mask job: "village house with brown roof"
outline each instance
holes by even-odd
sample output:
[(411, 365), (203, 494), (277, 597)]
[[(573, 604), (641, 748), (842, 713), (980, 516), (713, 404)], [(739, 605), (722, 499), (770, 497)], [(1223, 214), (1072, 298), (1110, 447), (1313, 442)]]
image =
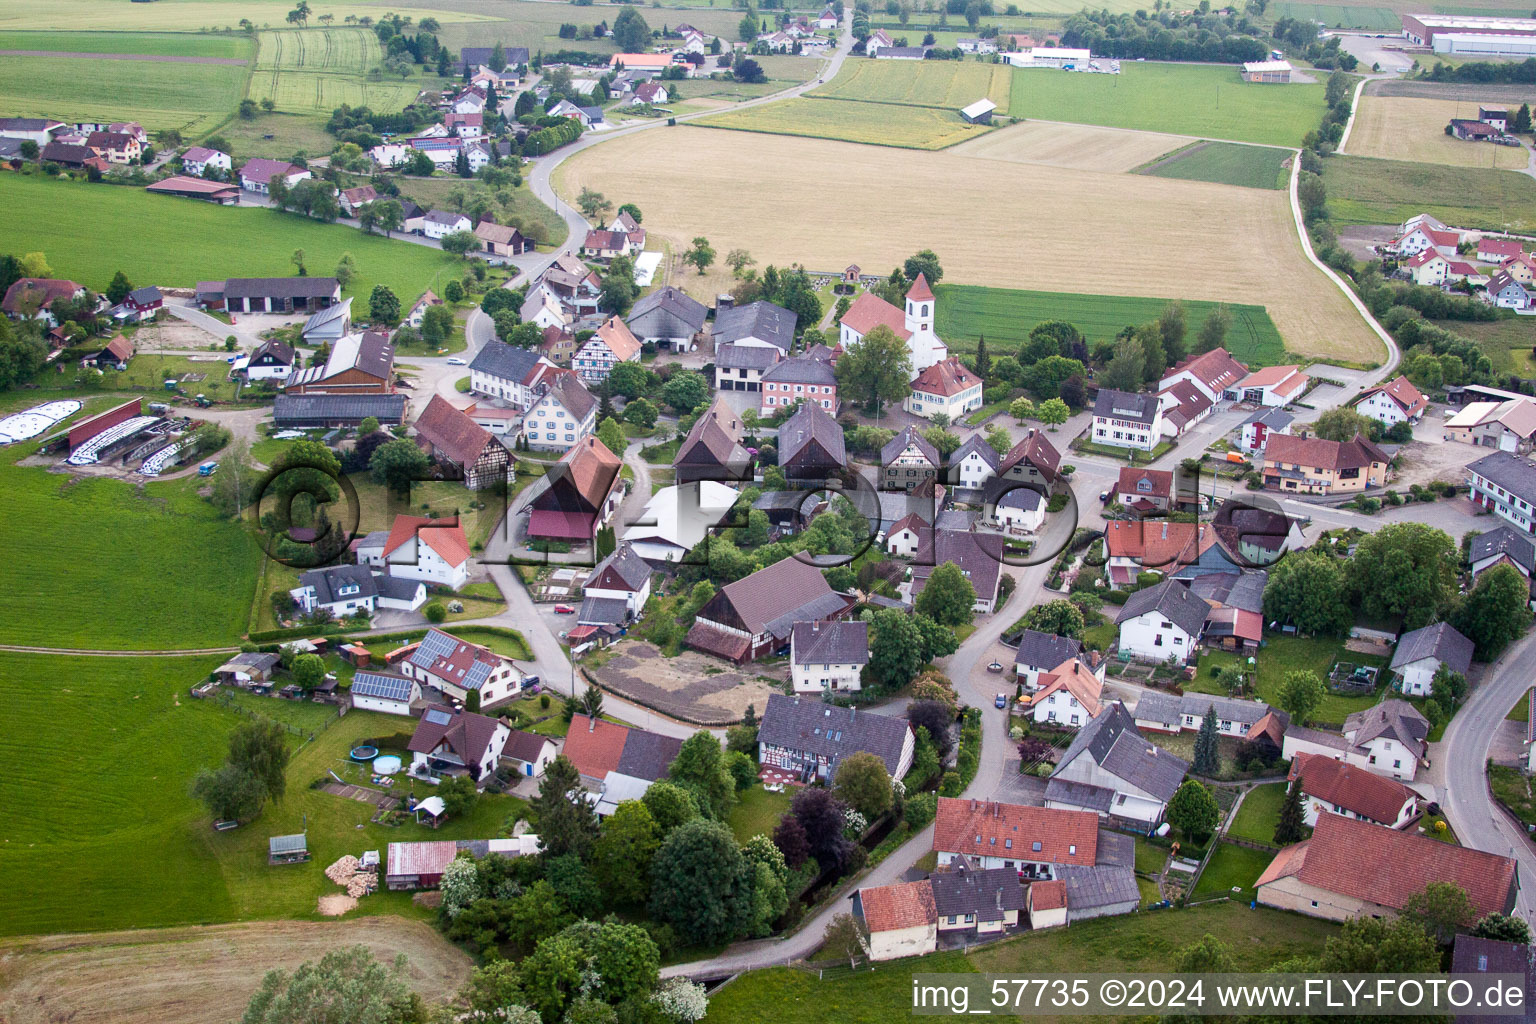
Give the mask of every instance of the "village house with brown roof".
[(828, 622), (845, 618), (852, 602), (834, 592), (818, 568), (792, 555), (720, 588), (698, 612), (685, 640), (690, 647), (741, 664), (774, 652), (788, 645), (794, 625), (803, 622)]
[(1327, 813), (1338, 814), (1395, 829), (1405, 828), (1418, 817), (1418, 795), (1401, 782), (1375, 774), (1361, 767), (1320, 755), (1303, 753), (1296, 756), (1287, 777), (1289, 782), (1300, 778), (1305, 823), (1315, 827), (1320, 815)]
[(982, 405), (983, 381), (955, 357), (949, 357), (933, 364), (920, 372), (911, 383), (911, 391), (903, 403), (903, 408), (914, 415), (931, 419), (942, 414), (954, 422)]
[(504, 445), (493, 435), (440, 395), (434, 395), (413, 426), (419, 443), (425, 445), (438, 463), (449, 468), (471, 490), (478, 490), (509, 480), (515, 463)]
[(566, 541), (584, 544), (592, 542), (598, 529), (609, 522), (617, 510), (623, 492), (622, 461), (595, 436), (588, 436), (577, 442), (543, 478), (544, 486), (532, 501), (527, 531), (529, 538)]
[(1361, 434), (1346, 443), (1319, 438), (1277, 434), (1270, 437), (1261, 463), (1265, 488), (1286, 492), (1323, 495), (1360, 492), (1385, 485), (1390, 459), (1382, 449)]
[(681, 444), (673, 461), (677, 483), (681, 484), (704, 480), (724, 482), (750, 482), (753, 472), (753, 459), (741, 442), (744, 435), (744, 429), (740, 418), (722, 396), (718, 395), (699, 416)]

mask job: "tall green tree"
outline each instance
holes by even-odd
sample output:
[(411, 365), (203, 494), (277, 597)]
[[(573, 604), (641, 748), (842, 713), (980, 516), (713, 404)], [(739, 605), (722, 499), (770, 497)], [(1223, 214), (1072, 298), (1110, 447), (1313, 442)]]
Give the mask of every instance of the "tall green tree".
[(689, 248), (684, 252), (682, 257), (683, 261), (695, 267), (699, 275), (703, 275), (714, 262), (716, 257), (716, 251), (706, 237), (698, 236), (693, 239)]
[(1305, 813), (1303, 805), (1302, 780), (1299, 776), (1290, 782), (1285, 793), (1273, 838), (1276, 844), (1283, 846), (1297, 842), (1304, 838), (1306, 833)]
[(906, 344), (886, 325), (879, 325), (849, 346), (835, 367), (835, 374), (844, 395), (877, 415), (885, 404), (902, 401), (910, 392), (910, 382), (913, 376), (911, 358)]
[(1208, 776), (1216, 775), (1220, 769), (1217, 721), (1214, 705), (1209, 705), (1204, 716), (1194, 744), (1192, 769), (1195, 773)]
[(1224, 345), (1225, 338), (1232, 321), (1231, 313), (1225, 304), (1219, 304), (1209, 312), (1197, 335), (1196, 347), (1201, 352), (1208, 352)]
[(1030, 608), (1017, 624), (1020, 628), (1067, 637), (1080, 638), (1086, 625), (1082, 611), (1069, 600), (1058, 599), (1035, 605)]
[(1276, 702), (1280, 708), (1288, 713), (1295, 722), (1304, 725), (1321, 704), (1326, 695), (1326, 689), (1322, 679), (1315, 672), (1308, 670), (1294, 670), (1286, 674), (1276, 693)]
[(1169, 802), (1167, 809), (1167, 821), (1194, 844), (1203, 844), (1214, 832), (1220, 820), (1220, 811), (1213, 794), (1207, 786), (1194, 779), (1188, 779), (1183, 782)]
[(649, 49), (652, 33), (644, 18), (635, 7), (625, 6), (614, 20), (611, 31), (615, 43), (621, 52), (630, 53), (643, 53)]
[(657, 827), (659, 837), (663, 839), (675, 828), (700, 816), (700, 811), (692, 796), (688, 791), (668, 780), (659, 780), (648, 788), (642, 800)]
[(1177, 364), (1186, 354), (1187, 317), (1182, 303), (1176, 300), (1166, 305), (1155, 324), (1161, 337), (1166, 365)]
[(911, 617), (896, 609), (877, 610), (871, 619), (871, 632), (869, 670), (875, 679), (892, 688), (904, 687), (919, 672), (927, 661), (922, 633)]
[(598, 437), (613, 453), (622, 455), (628, 443), (622, 427), (616, 419), (609, 417), (600, 422), (597, 432)]
[(414, 441), (401, 438), (383, 443), (373, 453), (369, 461), (370, 474), (374, 482), (383, 484), (397, 493), (408, 493), (412, 481), (424, 479), (430, 464), (428, 457)]
[(1133, 336), (1121, 339), (1116, 345), (1113, 356), (1100, 377), (1101, 386), (1108, 389), (1129, 392), (1136, 392), (1143, 384), (1146, 361), (1146, 353), (1140, 340)]
[(1416, 629), (1428, 624), (1449, 610), (1455, 598), (1458, 557), (1455, 544), (1445, 532), (1422, 523), (1402, 522), (1390, 524), (1362, 539), (1349, 566), (1348, 579), (1361, 608), (1368, 617), (1380, 619), (1402, 615), (1405, 629)]
[(412, 995), (407, 983), (408, 971), (405, 955), (399, 956), (389, 968), (377, 962), (368, 947), (359, 945), (326, 953), (318, 962), (306, 962), (293, 971), (269, 970), (249, 1001), (241, 1024), (315, 1024), (371, 1021), (381, 1024), (403, 1024), (412, 1018)]
[(1471, 933), (1474, 936), (1522, 944), (1529, 944), (1531, 940), (1530, 927), (1524, 919), (1498, 912), (1492, 912), (1479, 919)]
[(953, 627), (970, 624), (974, 617), (975, 590), (959, 566), (951, 562), (946, 562), (934, 568), (914, 605), (915, 611), (932, 619), (942, 625)]
[(581, 784), (578, 770), (564, 755), (560, 755), (546, 767), (539, 790), (530, 805), (530, 814), (548, 856), (556, 857), (569, 852), (584, 857), (597, 839), (599, 832), (597, 816)]
[(684, 741), (668, 771), (669, 780), (691, 793), (702, 812), (717, 820), (724, 820), (736, 802), (734, 782), (726, 765), (721, 745), (714, 735), (701, 729)]
[(719, 822), (697, 819), (675, 828), (665, 839), (652, 862), (651, 917), (673, 927), (686, 944), (715, 945), (740, 935), (751, 918), (753, 907), (752, 889), (756, 871), (743, 857), (729, 828)]
[(902, 268), (905, 278), (909, 281), (915, 281), (919, 274), (924, 275), (930, 285), (936, 285), (943, 277), (943, 270), (938, 257), (931, 249), (922, 249), (905, 260)]
[(1319, 416), (1314, 426), (1314, 432), (1320, 439), (1344, 442), (1360, 435), (1370, 438), (1373, 421), (1352, 408), (1345, 406), (1326, 410)]
[(122, 270), (117, 270), (104, 293), (113, 306), (122, 303), (133, 289), (133, 285)]
[(291, 756), (286, 731), (279, 723), (266, 719), (241, 722), (230, 735), (227, 760), (229, 764), (247, 771), (260, 780), (273, 800), (279, 801), (284, 797), (286, 786), (286, 770)]
[(1478, 661), (1492, 661), (1511, 643), (1524, 634), (1531, 624), (1532, 616), (1528, 608), (1529, 583), (1515, 567), (1506, 564), (1497, 566), (1480, 574), (1472, 590), (1461, 603), (1451, 620), (1454, 627), (1474, 643)]
[(1329, 554), (1305, 552), (1290, 554), (1268, 568), (1269, 578), (1263, 593), (1263, 611), (1268, 620), (1295, 625), (1300, 634), (1311, 636), (1338, 636), (1347, 632), (1353, 620), (1353, 612), (1348, 603), (1348, 589), (1342, 564)]
[(1420, 891), (1411, 895), (1404, 904), (1402, 912), (1404, 917), (1416, 921), (1441, 946), (1448, 945), (1460, 929), (1472, 926), (1475, 918), (1475, 909), (1465, 889), (1451, 882), (1431, 881)]
[(988, 353), (984, 336), (979, 336), (976, 357), (975, 355), (974, 372), (984, 381), (989, 380), (991, 375), (991, 359)]
[(892, 786), (883, 759), (873, 753), (860, 751), (841, 759), (834, 777), (834, 791), (839, 799), (863, 815), (871, 822), (890, 808), (892, 800)]
[(1372, 917), (1362, 917), (1346, 921), (1337, 934), (1328, 939), (1325, 948), (1314, 969), (1323, 972), (1352, 973), (1438, 973), (1440, 969), (1440, 953), (1432, 936), (1416, 921), (1403, 916), (1390, 921)]
[(369, 300), (369, 315), (372, 320), (392, 327), (398, 324), (401, 318), (401, 310), (400, 301), (388, 287), (381, 284), (373, 287)]

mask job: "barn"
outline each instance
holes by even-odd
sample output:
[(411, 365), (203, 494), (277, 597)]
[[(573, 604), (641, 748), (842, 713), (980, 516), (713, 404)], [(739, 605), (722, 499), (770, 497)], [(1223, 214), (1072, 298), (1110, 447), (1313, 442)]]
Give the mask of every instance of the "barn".
[(961, 109), (960, 114), (968, 122), (974, 124), (991, 124), (992, 117), (997, 105), (989, 99), (983, 98)]

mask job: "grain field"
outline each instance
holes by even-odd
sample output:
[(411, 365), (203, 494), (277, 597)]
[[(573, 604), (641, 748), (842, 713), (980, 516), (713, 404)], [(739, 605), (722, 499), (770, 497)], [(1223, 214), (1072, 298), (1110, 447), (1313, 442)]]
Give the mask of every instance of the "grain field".
[(1109, 172), (1127, 172), (1188, 143), (1189, 139), (1173, 135), (1044, 122), (1023, 122), (953, 148), (952, 155), (1033, 164), (1081, 170)]
[[(744, 247), (763, 265), (801, 262), (814, 269), (895, 266), (918, 248), (939, 252), (949, 281), (1048, 291), (1114, 293), (1264, 304), (1291, 351), (1357, 361), (1381, 360), (1382, 346), (1334, 284), (1304, 260), (1285, 193), (1142, 176), (1103, 173), (942, 153), (928, 153), (781, 136), (755, 136), (685, 128), (645, 132), (579, 153), (560, 168), (557, 185), (569, 197), (586, 185), (646, 210), (646, 228), (681, 251), (694, 236), (705, 235), (719, 252)], [(741, 182), (755, 180), (763, 167), (779, 168), (772, 189), (757, 190), (751, 203), (741, 203)], [(836, 202), (828, 202), (825, 172), (835, 167)], [(1111, 271), (1084, 253), (1111, 255)]]
[(271, 968), (291, 969), (322, 957), (327, 951), (362, 943), (387, 965), (401, 952), (409, 958), (408, 984), (430, 1001), (450, 996), (468, 979), (470, 958), (438, 935), (427, 923), (383, 915), (332, 922), (265, 922), (220, 926), (51, 936), (0, 942), (0, 1020), (10, 1024), (209, 1024), (238, 1020), (264, 973)]
[[(1363, 96), (1345, 151), (1348, 155), (1460, 166), (1502, 169), (1524, 169), (1530, 153), (1523, 147), (1500, 146), (1485, 142), (1464, 141), (1444, 134), (1444, 129), (1451, 118), (1477, 119), (1479, 102), (1471, 99), (1436, 99), (1368, 94)], [(1489, 105), (1503, 105), (1492, 100)]]

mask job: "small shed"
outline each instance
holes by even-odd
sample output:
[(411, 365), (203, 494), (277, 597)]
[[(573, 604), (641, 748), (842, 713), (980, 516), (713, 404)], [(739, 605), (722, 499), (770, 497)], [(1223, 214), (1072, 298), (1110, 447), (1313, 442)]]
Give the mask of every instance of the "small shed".
[(983, 98), (961, 109), (960, 114), (968, 122), (974, 124), (990, 124), (993, 114), (997, 106), (991, 99)]
[(276, 865), (306, 862), (311, 858), (307, 846), (307, 837), (305, 833), (269, 837), (269, 865)]
[(445, 801), (440, 796), (431, 796), (418, 803), (415, 808), (415, 816), (418, 823), (423, 823), (423, 815), (428, 819), (424, 822), (434, 828), (438, 827), (446, 813)]
[(371, 663), (371, 652), (364, 646), (357, 644), (347, 644), (341, 646), (338, 651), (340, 657), (357, 668), (365, 668)]

